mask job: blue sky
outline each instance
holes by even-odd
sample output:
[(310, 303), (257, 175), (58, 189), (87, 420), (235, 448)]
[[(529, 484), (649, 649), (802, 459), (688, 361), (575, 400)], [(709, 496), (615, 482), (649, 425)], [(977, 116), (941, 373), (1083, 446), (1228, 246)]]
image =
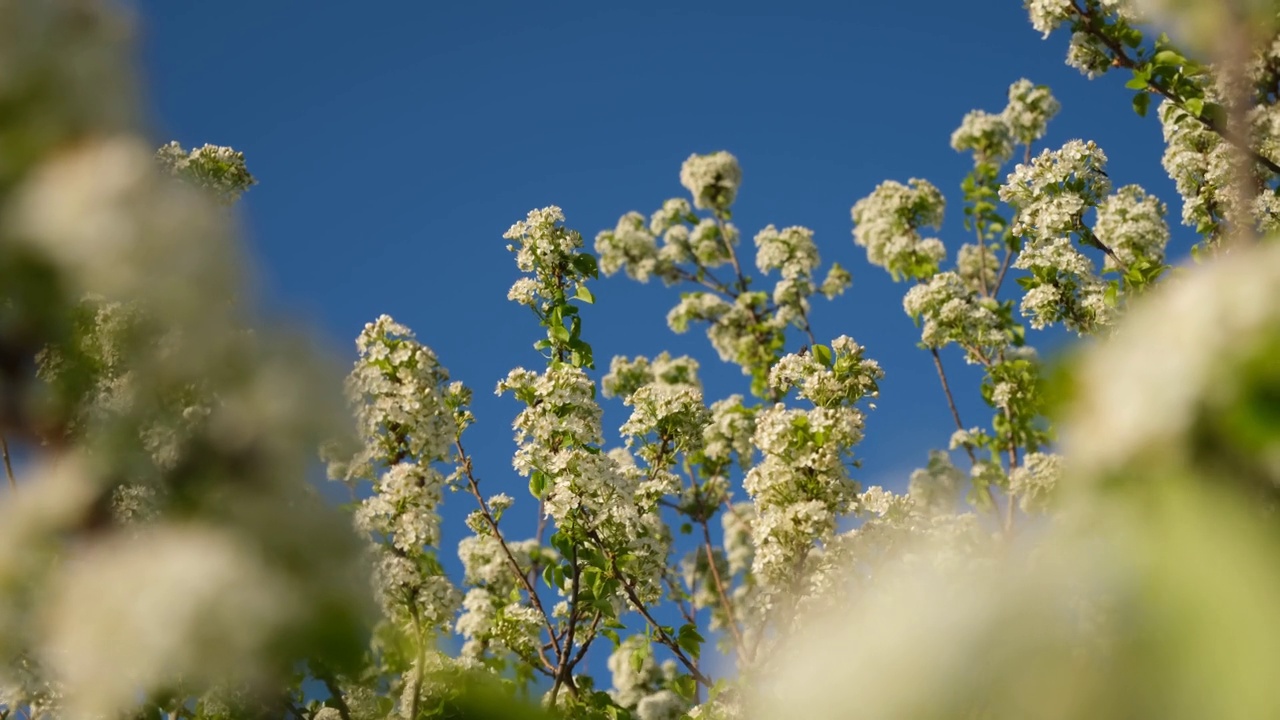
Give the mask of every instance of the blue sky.
[[(199, 3), (141, 0), (136, 8), (155, 139), (231, 145), (244, 152), (259, 183), (240, 205), (246, 240), (267, 311), (310, 326), (348, 363), (354, 356), (353, 339), (365, 322), (385, 312), (415, 329), (456, 376), (475, 389), (477, 418), (468, 443), (488, 492), (508, 491), (531, 514), (530, 497), (510, 468), (515, 401), (491, 395), (496, 381), (515, 365), (537, 367), (539, 327), (527, 310), (504, 299), (517, 271), (500, 235), (531, 208), (557, 204), (589, 242), (627, 210), (651, 211), (681, 193), (679, 165), (691, 152), (731, 151), (745, 171), (734, 219), (747, 242), (765, 224), (810, 226), (825, 260), (837, 260), (854, 274), (853, 290), (833, 303), (818, 300), (813, 323), (820, 339), (848, 333), (887, 371), (861, 450), (861, 482), (899, 487), (954, 430), (928, 354), (915, 348), (919, 333), (900, 308), (906, 285), (895, 285), (851, 242), (850, 206), (885, 179), (929, 178), (952, 202), (941, 237), (953, 252), (964, 241), (959, 186), (970, 160), (950, 150), (949, 136), (969, 109), (1001, 110), (1008, 84), (1022, 77), (1048, 84), (1064, 106), (1042, 147), (1077, 138), (1096, 140), (1109, 156), (1108, 172), (1117, 186), (1138, 182), (1170, 204), (1176, 255), (1186, 251), (1188, 232), (1176, 224), (1181, 205), (1161, 167), (1159, 123), (1133, 115), (1119, 74), (1091, 82), (1064, 64), (1066, 35), (1041, 40), (1018, 2), (838, 3), (834, 2), (460, 3), (275, 3), (246, 0)], [(619, 276), (596, 284), (597, 305), (584, 312), (584, 334), (604, 370), (613, 354), (689, 353), (700, 359), (709, 398), (747, 391), (747, 379), (719, 361), (700, 332), (675, 337), (663, 320), (679, 289), (638, 285)], [(967, 425), (990, 421), (957, 352), (945, 352)], [(606, 430), (626, 419), (620, 404), (610, 401)], [(470, 509), (462, 496), (447, 499), (457, 519)]]

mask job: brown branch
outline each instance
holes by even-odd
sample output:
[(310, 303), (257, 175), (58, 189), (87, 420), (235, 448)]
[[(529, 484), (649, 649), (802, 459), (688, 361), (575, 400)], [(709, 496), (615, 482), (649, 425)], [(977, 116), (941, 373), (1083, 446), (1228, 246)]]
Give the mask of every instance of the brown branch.
[(702, 519), (700, 523), (703, 529), (704, 545), (707, 554), (707, 558), (718, 595), (725, 610), (731, 632), (734, 637), (739, 656), (745, 652), (745, 644), (736, 620), (736, 615), (731, 601), (725, 589), (716, 564), (709, 528), (706, 519)]
[[(1164, 97), (1240, 151), (1249, 154), (1254, 161), (1268, 168), (1271, 172), (1280, 175), (1280, 165), (1264, 156), (1241, 140), (1235, 137), (1211, 118), (1202, 117), (1197, 113), (1190, 112), (1185, 106), (1185, 101), (1180, 97), (1148, 80), (1147, 89)], [(1128, 55), (1123, 45), (1110, 38), (1097, 27), (1100, 18), (1089, 10), (1080, 7), (1076, 0), (1071, 0), (1070, 8), (1084, 21), (1085, 32), (1104, 44), (1113, 54), (1115, 64), (1126, 69), (1133, 69), (1137, 67), (1136, 61)]]
[[(934, 364), (952, 416), (957, 429), (962, 431), (966, 430), (959, 413), (938, 351), (935, 347), (930, 349)], [(965, 449), (972, 463), (976, 464), (976, 457), (971, 446), (966, 443)]]
[(562, 649), (558, 654), (559, 660), (552, 688), (549, 695), (551, 708), (556, 706), (556, 701), (561, 685), (572, 685), (569, 676), (570, 658), (573, 648), (575, 632), (579, 616), (581, 566), (577, 562), (577, 546), (573, 545), (570, 561), (573, 568), (571, 582), (570, 600), (571, 606), (567, 622), (567, 629)]
[[(468, 482), (468, 488), (479, 504), (482, 515), (498, 542), (516, 577), (528, 595), (532, 606), (540, 613), (549, 636), (554, 639), (556, 635), (554, 627), (531, 581), (525, 574), (507, 544), (490, 510), (479, 489), (478, 481), (474, 476), (471, 459), (466, 453), (459, 437), (455, 439), (455, 445), (461, 459), (463, 470)], [(546, 656), (544, 651), (539, 648), (539, 655), (548, 670), (555, 670), (556, 666)], [(559, 645), (555, 644), (557, 659), (561, 654)]]
[(581, 643), (575, 656), (570, 662), (568, 666), (568, 672), (571, 674), (576, 665), (584, 658), (587, 651), (594, 640), (597, 636), (597, 630), (602, 617), (601, 612), (596, 612), (588, 631), (586, 639)]
[(618, 566), (616, 555), (607, 548), (595, 530), (588, 530), (589, 536), (605, 554), (609, 561), (613, 577), (619, 581), (632, 605), (644, 618), (652, 629), (657, 633), (659, 642), (669, 649), (697, 682), (709, 688), (714, 683), (699, 670), (697, 666), (667, 632), (663, 626), (656, 621), (640, 599), (634, 585)]
[(15, 475), (12, 468), (9, 449), (6, 438), (0, 433), (0, 455), (2, 455), (3, 463), (10, 486), (12, 490), (16, 491), (17, 485)]
[(1006, 251), (998, 274), (995, 287), (989, 297), (995, 298), (998, 294), (1010, 265), (1014, 251), (1012, 247), (1006, 247)]

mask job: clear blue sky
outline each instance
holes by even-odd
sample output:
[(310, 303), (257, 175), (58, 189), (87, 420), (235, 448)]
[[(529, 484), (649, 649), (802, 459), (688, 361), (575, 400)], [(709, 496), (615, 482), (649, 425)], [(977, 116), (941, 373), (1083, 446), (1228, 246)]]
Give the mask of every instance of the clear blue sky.
[[(409, 325), (476, 394), (476, 423), (469, 444), (488, 492), (508, 491), (531, 514), (525, 485), (510, 469), (515, 401), (492, 396), (493, 385), (514, 365), (536, 366), (539, 330), (528, 311), (504, 299), (517, 271), (500, 235), (529, 209), (557, 203), (589, 242), (627, 210), (649, 212), (681, 193), (679, 165), (691, 152), (731, 151), (745, 170), (734, 218), (747, 243), (767, 223), (812, 227), (824, 259), (838, 261), (853, 272), (854, 288), (834, 304), (818, 300), (813, 322), (820, 339), (849, 333), (883, 364), (886, 376), (861, 449), (861, 482), (901, 487), (931, 448), (944, 446), (953, 428), (928, 355), (915, 348), (919, 333), (900, 308), (906, 285), (895, 285), (851, 242), (850, 206), (885, 179), (929, 178), (951, 201), (942, 238), (952, 252), (965, 240), (958, 185), (971, 161), (949, 149), (949, 136), (969, 109), (1003, 109), (1007, 85), (1022, 77), (1050, 85), (1064, 107), (1043, 144), (1055, 147), (1072, 138), (1094, 139), (1110, 157), (1109, 174), (1117, 186), (1136, 181), (1169, 203), (1177, 256), (1186, 251), (1188, 233), (1176, 223), (1181, 205), (1161, 167), (1158, 121), (1133, 115), (1119, 74), (1091, 82), (1064, 64), (1066, 36), (1041, 40), (1018, 2), (556, 2), (277, 3), (246, 0), (201, 3), (143, 0), (136, 6), (156, 140), (233, 145), (244, 152), (258, 180), (240, 208), (267, 309), (307, 322), (349, 361), (354, 355), (353, 339), (365, 322), (384, 312)], [(596, 285), (597, 306), (584, 313), (584, 332), (604, 370), (613, 354), (689, 353), (700, 359), (709, 397), (747, 391), (747, 379), (719, 361), (700, 332), (675, 337), (663, 321), (679, 291), (613, 277)], [(967, 425), (990, 421), (957, 353), (947, 352)], [(462, 496), (448, 497), (446, 513), (459, 519), (469, 507)], [(606, 431), (626, 419), (620, 404), (610, 401)]]

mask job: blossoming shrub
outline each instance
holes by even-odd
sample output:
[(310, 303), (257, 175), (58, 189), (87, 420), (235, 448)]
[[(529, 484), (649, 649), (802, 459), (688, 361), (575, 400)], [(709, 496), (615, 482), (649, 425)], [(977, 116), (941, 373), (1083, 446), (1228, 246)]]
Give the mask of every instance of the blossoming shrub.
[[(1084, 140), (1037, 148), (1059, 106), (1048, 88), (1018, 79), (1003, 110), (967, 113), (950, 142), (974, 161), (961, 186), (965, 241), (938, 239), (947, 203), (942, 189), (925, 179), (886, 180), (852, 205), (853, 242), (904, 288), (903, 310), (918, 327), (955, 426), (896, 492), (858, 483), (858, 451), (885, 371), (858, 340), (812, 323), (812, 303), (847, 289), (851, 272), (823, 261), (810, 228), (764, 226), (748, 245), (731, 218), (745, 173), (729, 152), (690, 156), (677, 175), (686, 193), (647, 213), (628, 211), (589, 244), (556, 206), (533, 210), (504, 234), (521, 273), (507, 297), (529, 309), (539, 328), (532, 366), (515, 366), (495, 387), (516, 405), (512, 465), (531, 497), (492, 493), (467, 449), (472, 393), (407, 326), (379, 316), (360, 335), (342, 409), (338, 380), (280, 328), (257, 328), (238, 301), (223, 211), (255, 182), (239, 152), (221, 147), (145, 149), (112, 16), (86, 3), (0, 0), (0, 436), (10, 491), (0, 509), (0, 717), (280, 718), (323, 720), (447, 717), (685, 718), (876, 717), (1270, 717), (1280, 712), (1275, 509), (1280, 492), (1280, 256), (1265, 238), (1275, 230), (1280, 128), (1274, 118), (1280, 51), (1272, 15), (1181, 15), (1193, 60), (1164, 35), (1151, 39), (1125, 0), (1027, 1), (1035, 30), (1072, 29), (1067, 61), (1091, 76), (1126, 68), (1140, 114), (1158, 94), (1167, 169), (1183, 201), (1182, 220), (1200, 235), (1196, 264), (1168, 267), (1166, 205), (1137, 185), (1112, 185), (1103, 148)], [(742, 371), (743, 393), (706, 398), (698, 361), (665, 352), (597, 363), (580, 307), (609, 299), (600, 273), (680, 287), (666, 318), (674, 333), (700, 327), (720, 359)], [(1050, 372), (1033, 348), (1037, 331), (1057, 327), (1092, 339), (1065, 370)], [(320, 502), (305, 477), (316, 447), (353, 499), (345, 514)], [(619, 429), (603, 427), (599, 396), (619, 398), (631, 413)], [(958, 359), (982, 371), (977, 388), (953, 387), (946, 366)], [(442, 512), (466, 512), (469, 533), (455, 544), (441, 532)], [(966, 423), (955, 397), (976, 392), (989, 418)], [(535, 520), (532, 534), (512, 531), (515, 512)], [(457, 552), (463, 572), (450, 576), (440, 554)]]

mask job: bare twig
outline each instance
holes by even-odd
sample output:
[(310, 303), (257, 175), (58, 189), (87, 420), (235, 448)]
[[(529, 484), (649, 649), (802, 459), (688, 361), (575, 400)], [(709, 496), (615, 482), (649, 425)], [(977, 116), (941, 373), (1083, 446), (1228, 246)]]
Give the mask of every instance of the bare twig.
[(2, 455), (4, 467), (11, 489), (16, 491), (17, 487), (16, 480), (12, 467), (9, 449), (6, 438), (0, 433), (0, 455)]
[(659, 642), (670, 650), (696, 681), (707, 687), (711, 687), (713, 683), (697, 666), (665, 629), (651, 614), (639, 597), (631, 580), (623, 573), (618, 565), (616, 555), (607, 548), (595, 530), (588, 530), (589, 536), (605, 554), (609, 561), (611, 573), (620, 583), (632, 605), (642, 616), (657, 635)]

